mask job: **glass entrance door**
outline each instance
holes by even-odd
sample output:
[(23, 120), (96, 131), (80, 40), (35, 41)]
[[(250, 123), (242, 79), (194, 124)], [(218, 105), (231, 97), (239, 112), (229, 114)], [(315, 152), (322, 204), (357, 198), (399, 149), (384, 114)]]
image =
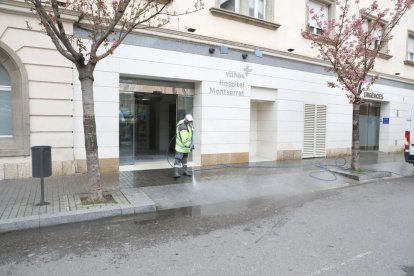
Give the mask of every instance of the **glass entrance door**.
[(133, 92), (121, 92), (120, 95), (119, 125), (119, 157), (121, 165), (127, 165), (134, 164), (135, 160), (134, 154), (135, 150), (135, 123), (136, 119), (135, 114), (135, 97)]
[(380, 103), (371, 102), (361, 103), (360, 110), (359, 122), (360, 138), (360, 150), (378, 150), (379, 146), (379, 141), (380, 119)]
[(175, 141), (172, 139), (175, 135), (177, 122), (185, 117), (186, 114), (193, 112), (194, 84), (163, 81), (135, 79), (121, 79), (120, 88), (119, 134), (119, 143), (120, 165), (132, 165), (153, 164), (162, 162), (166, 162), (166, 155), (167, 151), (172, 154), (176, 151), (174, 149)]

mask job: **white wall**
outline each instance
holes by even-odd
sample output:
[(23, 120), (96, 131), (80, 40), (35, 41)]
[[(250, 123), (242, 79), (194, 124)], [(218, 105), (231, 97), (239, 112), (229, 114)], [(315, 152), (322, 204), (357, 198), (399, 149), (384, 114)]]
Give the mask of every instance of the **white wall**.
[(250, 140), (249, 155), (249, 159), (251, 160), (255, 157), (257, 156), (257, 130), (258, 110), (257, 112), (258, 106), (258, 102), (253, 101), (251, 102), (250, 115)]
[[(97, 79), (96, 84), (100, 91), (111, 90), (114, 95), (109, 98), (109, 105), (113, 113), (99, 116), (114, 119), (114, 128), (106, 130), (112, 134), (111, 139), (117, 139), (117, 127), (118, 90), (116, 82), (119, 75), (126, 74), (132, 76), (194, 82), (196, 85), (194, 101), (194, 112), (196, 131), (196, 145), (198, 149), (193, 156), (197, 161), (197, 154), (250, 152), (251, 134), (250, 127), (254, 126), (250, 121), (251, 111), (251, 100), (257, 98), (258, 92), (266, 89), (274, 91), (276, 101), (271, 114), (270, 112), (264, 117), (277, 119), (276, 131), (269, 136), (278, 143), (271, 146), (272, 150), (302, 150), (303, 140), (303, 109), (305, 103), (328, 105), (326, 149), (349, 149), (351, 145), (352, 125), (352, 108), (343, 91), (329, 88), (326, 83), (336, 79), (325, 75), (236, 61), (126, 45), (122, 45), (108, 62), (108, 71), (100, 70), (100, 74), (106, 78), (101, 82)], [(247, 64), (253, 71), (243, 80), (245, 84), (243, 96), (230, 96), (210, 94), (210, 89), (220, 87), (220, 80), (230, 81), (225, 72), (231, 71), (242, 72)], [(402, 118), (408, 111), (408, 105), (414, 101), (409, 90), (376, 84), (373, 89), (378, 93), (384, 93), (384, 101), (393, 101), (391, 115), (398, 109)], [(404, 128), (403, 119), (390, 118), (390, 138), (385, 143), (382, 135), (381, 150), (386, 151), (394, 150), (396, 139), (397, 145), (402, 146), (403, 138), (400, 134)], [(116, 142), (105, 146), (111, 149), (111, 156), (116, 156)], [(257, 145), (256, 154), (261, 154)], [(110, 79), (111, 83), (106, 83)]]
[(271, 160), (276, 160), (277, 154), (277, 132), (278, 118), (276, 109), (278, 105), (274, 102), (259, 102), (257, 108), (257, 155), (265, 158)]

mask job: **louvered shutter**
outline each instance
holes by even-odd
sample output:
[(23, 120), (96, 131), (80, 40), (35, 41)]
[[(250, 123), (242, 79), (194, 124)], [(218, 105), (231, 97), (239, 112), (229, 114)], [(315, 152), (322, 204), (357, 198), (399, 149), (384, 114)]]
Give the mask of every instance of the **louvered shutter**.
[(304, 117), (304, 139), (302, 157), (305, 158), (309, 158), (313, 157), (314, 153), (315, 130), (316, 105), (305, 104)]
[(327, 109), (326, 105), (319, 105), (305, 104), (304, 113), (304, 136), (303, 145), (302, 158), (325, 157), (327, 152), (325, 150), (326, 146), (326, 115)]

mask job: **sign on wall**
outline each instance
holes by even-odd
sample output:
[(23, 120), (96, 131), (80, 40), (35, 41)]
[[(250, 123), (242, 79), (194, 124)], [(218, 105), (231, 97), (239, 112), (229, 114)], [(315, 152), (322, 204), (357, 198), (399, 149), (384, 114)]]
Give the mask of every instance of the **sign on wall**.
[(364, 95), (363, 93), (364, 98), (374, 99), (379, 100), (383, 100), (383, 94), (371, 92), (364, 92)]
[(229, 71), (225, 72), (224, 76), (218, 81), (218, 86), (214, 87), (210, 87), (210, 94), (215, 95), (228, 96), (245, 97), (245, 86), (246, 88), (245, 82), (250, 72), (253, 70), (248, 67), (250, 66), (246, 66), (242, 72), (238, 71)]

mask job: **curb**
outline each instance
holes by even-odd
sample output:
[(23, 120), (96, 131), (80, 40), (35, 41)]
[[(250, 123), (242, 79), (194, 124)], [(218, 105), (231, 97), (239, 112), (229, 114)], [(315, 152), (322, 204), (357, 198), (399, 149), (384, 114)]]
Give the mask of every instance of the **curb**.
[(374, 179), (378, 179), (392, 176), (392, 172), (378, 171), (372, 171), (359, 173), (350, 171), (333, 168), (333, 169), (328, 170), (334, 173), (337, 173), (344, 176), (355, 180), (362, 181), (370, 180)]
[(105, 206), (99, 206), (91, 208), (68, 211), (50, 214), (46, 214), (24, 217), (1, 220), (0, 223), (0, 233), (22, 230), (33, 229), (39, 229), (43, 227), (61, 225), (63, 224), (90, 221), (117, 216), (125, 216), (134, 215), (139, 216), (139, 219), (143, 220), (155, 218), (156, 207), (154, 202), (144, 193), (135, 189), (126, 189), (129, 191), (122, 192), (130, 203)]

